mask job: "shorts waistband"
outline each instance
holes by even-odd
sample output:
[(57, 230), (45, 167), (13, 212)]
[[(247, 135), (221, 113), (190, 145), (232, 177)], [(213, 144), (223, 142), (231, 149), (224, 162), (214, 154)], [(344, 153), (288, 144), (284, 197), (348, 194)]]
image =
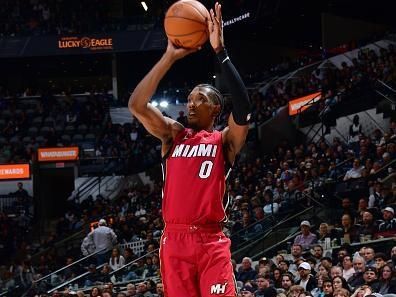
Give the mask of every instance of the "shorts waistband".
[(220, 223), (216, 224), (197, 225), (193, 224), (170, 224), (166, 223), (165, 226), (165, 231), (178, 232), (192, 233), (197, 232), (208, 232), (213, 233), (220, 232), (222, 231), (222, 227)]

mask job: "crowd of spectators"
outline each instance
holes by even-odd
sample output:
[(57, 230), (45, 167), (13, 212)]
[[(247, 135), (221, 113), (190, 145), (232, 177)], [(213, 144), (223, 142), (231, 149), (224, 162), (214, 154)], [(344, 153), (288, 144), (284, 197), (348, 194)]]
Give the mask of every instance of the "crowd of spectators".
[(327, 111), (344, 97), (368, 85), (373, 85), (378, 79), (388, 83), (396, 80), (396, 69), (395, 65), (396, 53), (393, 45), (390, 45), (388, 49), (381, 48), (379, 55), (373, 50), (360, 50), (357, 58), (352, 59), (353, 65), (349, 66), (343, 61), (341, 70), (335, 67), (318, 68), (312, 73), (303, 73), (286, 80), (282, 80), (274, 83), (265, 91), (253, 90), (251, 96), (254, 108), (253, 112), (256, 120), (259, 123), (263, 122), (274, 116), (280, 107), (284, 106), (292, 99), (316, 92), (320, 90), (324, 99), (321, 103), (320, 111)]
[(37, 0), (23, 1), (4, 0), (0, 9), (0, 36), (25, 36), (49, 34), (73, 34), (85, 32), (101, 32), (118, 28), (114, 22), (110, 19), (111, 1), (77, 1), (73, 0), (69, 1), (62, 0), (56, 1)]
[[(335, 138), (331, 144), (322, 139), (316, 143), (305, 143), (292, 146), (286, 142), (280, 144), (273, 154), (265, 158), (244, 156), (236, 163), (228, 186), (231, 202), (230, 222), (227, 226), (230, 234), (246, 229), (248, 233), (260, 233), (265, 228), (259, 223), (263, 218), (276, 215), (299, 206), (298, 199), (300, 193), (312, 194), (331, 180), (347, 185), (359, 181), (361, 188), (358, 197), (347, 197), (341, 186), (337, 188), (343, 213), (338, 218), (329, 218), (315, 235), (309, 229), (313, 226), (308, 222), (301, 222), (302, 234), (298, 237), (290, 252), (293, 257), (291, 264), (284, 261), (262, 263), (256, 271), (252, 266), (252, 261), (247, 258), (242, 261), (242, 271), (235, 271), (243, 294), (255, 291), (257, 296), (274, 294), (274, 290), (270, 289), (272, 285), (289, 293), (294, 297), (294, 292), (308, 296), (332, 295), (330, 291), (324, 292), (327, 279), (320, 274), (320, 266), (313, 265), (308, 258), (296, 258), (298, 249), (310, 248), (320, 250), (319, 246), (311, 246), (318, 240), (328, 237), (341, 243), (361, 241), (360, 234), (372, 239), (392, 235), (396, 224), (393, 219), (394, 211), (392, 204), (396, 202), (396, 186), (386, 181), (393, 173), (395, 153), (396, 123), (392, 121), (390, 131), (375, 131), (373, 135), (365, 135), (365, 130), (360, 130), (353, 142), (347, 143)], [(88, 286), (115, 281), (107, 274), (136, 259), (136, 264), (117, 278), (126, 281), (160, 276), (158, 269), (157, 240), (163, 227), (161, 219), (161, 182), (156, 182), (153, 187), (132, 187), (115, 202), (100, 196), (71, 204), (64, 217), (59, 220), (55, 234), (41, 244), (41, 249), (50, 246), (70, 232), (78, 230), (104, 218), (114, 232), (118, 243), (142, 240), (148, 240), (144, 252), (153, 252), (150, 256), (137, 260), (138, 256), (130, 248), (123, 251), (116, 249), (101, 263), (106, 263), (101, 271), (96, 271), (96, 265), (92, 263), (83, 267), (66, 271), (57, 279), (51, 279), (53, 284), (65, 281), (84, 271), (89, 271), (89, 277), (78, 285)], [(152, 139), (137, 122), (125, 126), (114, 125), (106, 118), (107, 112), (105, 108), (108, 97), (103, 94), (91, 94), (83, 104), (73, 97), (66, 94), (65, 100), (56, 100), (51, 96), (44, 96), (31, 115), (41, 116), (40, 130), (47, 118), (52, 118), (47, 137), (43, 137), (44, 145), (61, 145), (62, 138), (56, 137), (56, 126), (60, 125), (76, 127), (83, 124), (88, 128), (101, 125), (99, 136), (95, 141), (95, 155), (117, 157), (134, 155), (137, 160), (142, 150), (150, 156), (141, 168), (145, 168), (160, 157)], [(388, 51), (384, 50), (380, 58), (372, 51), (362, 52), (351, 68), (345, 65), (341, 71), (337, 71), (336, 80), (330, 82), (328, 77), (319, 78), (314, 85), (330, 92), (330, 85), (336, 84), (337, 91), (349, 87), (369, 73), (371, 81), (377, 78), (387, 81), (394, 78), (393, 62), (394, 52), (392, 47)], [(2, 284), (10, 289), (18, 284), (28, 289), (35, 280), (80, 257), (80, 252), (72, 254), (67, 258), (57, 258), (53, 251), (43, 254), (38, 262), (32, 263), (28, 255), (35, 252), (27, 242), (21, 241), (17, 247), (26, 257), (5, 267), (1, 276)], [(7, 99), (0, 102), (11, 118), (12, 127), (7, 126), (4, 131), (13, 137), (30, 127), (34, 122), (27, 112), (16, 113), (17, 101)], [(360, 288), (360, 284), (369, 284), (377, 276), (383, 278), (382, 274), (364, 267), (353, 272), (346, 263), (345, 274), (362, 273), (360, 283), (349, 283), (349, 288), (341, 278), (347, 292), (340, 296), (349, 297), (348, 290)], [(6, 144), (1, 152), (2, 160), (13, 161), (29, 160), (28, 153), (19, 154), (23, 149)], [(279, 94), (303, 95), (307, 90), (305, 84), (300, 82), (288, 91), (279, 83), (276, 88), (277, 95), (272, 95), (272, 103)], [(326, 258), (322, 266), (333, 279), (330, 285), (336, 288), (333, 283), (337, 275), (331, 276), (330, 265), (338, 266), (339, 262)], [(348, 251), (351, 262), (372, 260), (364, 251), (359, 251), (363, 258)], [(29, 154), (38, 146), (35, 139), (31, 139), (26, 149)], [(284, 276), (286, 282), (300, 284), (292, 290), (288, 287), (282, 287)], [(148, 282), (139, 286), (149, 286), (148, 291), (155, 293), (155, 284)], [(346, 160), (354, 160), (341, 166), (336, 166)], [(84, 246), (89, 254), (91, 242)], [(257, 103), (264, 98), (255, 99), (253, 94), (252, 99)], [(296, 269), (284, 269), (289, 264)], [(333, 231), (329, 230), (328, 225), (334, 226)], [(282, 274), (292, 272), (287, 278)], [(329, 198), (337, 201), (334, 194)], [(285, 96), (285, 103), (291, 97)], [(103, 288), (102, 297), (107, 294)], [(380, 169), (389, 166), (385, 171)]]

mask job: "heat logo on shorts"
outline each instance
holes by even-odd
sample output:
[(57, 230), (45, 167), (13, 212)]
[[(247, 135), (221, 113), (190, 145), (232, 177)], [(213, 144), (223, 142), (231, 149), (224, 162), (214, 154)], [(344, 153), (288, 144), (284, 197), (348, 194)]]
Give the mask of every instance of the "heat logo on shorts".
[(225, 294), (227, 283), (227, 282), (223, 284), (215, 284), (211, 286), (211, 292), (212, 296), (214, 294), (218, 295), (221, 294)]

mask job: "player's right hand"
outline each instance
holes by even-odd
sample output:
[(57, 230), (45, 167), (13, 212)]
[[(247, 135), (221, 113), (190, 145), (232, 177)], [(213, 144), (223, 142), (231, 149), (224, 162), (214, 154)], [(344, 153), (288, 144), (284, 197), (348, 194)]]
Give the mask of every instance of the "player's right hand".
[(193, 49), (189, 49), (178, 47), (176, 47), (168, 38), (168, 43), (166, 51), (166, 53), (164, 54), (168, 55), (174, 61), (178, 60), (186, 56), (199, 50), (201, 48)]

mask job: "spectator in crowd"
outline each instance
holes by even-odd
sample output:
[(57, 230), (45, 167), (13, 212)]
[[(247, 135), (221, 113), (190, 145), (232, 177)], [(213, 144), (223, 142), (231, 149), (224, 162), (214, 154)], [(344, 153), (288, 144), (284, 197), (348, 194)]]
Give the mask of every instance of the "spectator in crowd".
[(393, 266), (389, 264), (385, 264), (379, 271), (379, 281), (378, 288), (377, 292), (382, 295), (389, 294), (395, 294), (396, 292), (396, 285), (395, 272)]
[(360, 164), (360, 160), (359, 159), (355, 159), (353, 162), (353, 167), (349, 170), (346, 173), (343, 180), (346, 181), (353, 179), (357, 179), (363, 176), (362, 175), (363, 168)]
[(342, 289), (338, 289), (334, 290), (333, 297), (348, 297), (350, 296), (350, 292), (346, 289), (340, 288)]
[(137, 284), (136, 295), (138, 297), (153, 297), (153, 294), (148, 290), (147, 283), (145, 282), (141, 282)]
[(289, 273), (283, 273), (281, 277), (282, 282), (281, 283), (281, 287), (284, 291), (284, 294), (288, 295), (290, 291), (290, 288), (294, 285), (294, 281), (293, 276)]
[(348, 282), (352, 289), (354, 289), (360, 286), (365, 283), (364, 282), (363, 276), (365, 269), (365, 263), (366, 265), (364, 258), (360, 256), (355, 256), (353, 259), (353, 265), (355, 272), (348, 280)]
[(295, 244), (300, 244), (303, 248), (304, 249), (308, 249), (314, 244), (317, 242), (317, 237), (314, 233), (310, 232), (311, 225), (310, 225), (309, 221), (302, 221), (300, 225), (301, 230), (301, 234), (296, 237), (294, 241)]
[(156, 297), (164, 297), (164, 291), (162, 282), (158, 282), (156, 285)]
[(367, 266), (374, 267), (376, 266), (375, 259), (374, 260), (375, 253), (374, 249), (370, 247), (366, 247), (364, 250), (364, 257), (366, 268)]
[(377, 290), (378, 282), (377, 275), (377, 271), (375, 267), (370, 266), (366, 266), (365, 271), (363, 275), (364, 284), (368, 285), (375, 291)]
[(298, 282), (296, 284), (304, 288), (305, 291), (311, 291), (317, 286), (317, 282), (315, 278), (312, 276), (311, 272), (311, 268), (310, 264), (306, 262), (302, 262), (298, 267), (298, 271), (300, 278)]
[(128, 283), (126, 287), (126, 296), (129, 297), (136, 296), (136, 288), (134, 284), (132, 283)]
[(338, 289), (346, 289), (348, 291), (350, 290), (347, 282), (342, 276), (338, 276), (338, 275), (334, 277), (333, 276), (332, 281), (334, 291)]
[(355, 269), (354, 269), (352, 261), (351, 256), (347, 255), (345, 256), (344, 257), (342, 263), (343, 272), (342, 275), (344, 279), (348, 281), (351, 276), (355, 273)]
[(349, 127), (349, 138), (348, 142), (352, 145), (357, 145), (355, 144), (359, 143), (359, 135), (363, 134), (362, 133), (362, 126), (359, 121), (360, 119), (358, 115), (356, 114), (353, 118), (353, 122)]
[(342, 228), (340, 233), (340, 237), (344, 239), (344, 242), (348, 243), (359, 242), (360, 238), (359, 237), (358, 229), (357, 227), (353, 225), (352, 220), (349, 214), (344, 214), (342, 217), (341, 222), (341, 226)]
[(252, 286), (245, 286), (243, 287), (242, 287), (240, 291), (242, 296), (243, 297), (253, 297), (255, 296), (254, 293), (255, 290), (254, 289)]
[(86, 236), (83, 240), (80, 248), (83, 256), (87, 256), (95, 252), (95, 246), (94, 244), (88, 236)]
[(88, 239), (94, 244), (95, 248), (95, 252), (98, 252), (97, 257), (97, 265), (100, 265), (106, 262), (110, 255), (113, 247), (117, 242), (117, 236), (112, 229), (108, 227), (105, 219), (100, 219), (97, 228), (92, 231), (88, 234)]
[(333, 288), (332, 280), (330, 279), (323, 279), (322, 284), (323, 292), (323, 296), (326, 297), (331, 297), (333, 294), (334, 289)]
[(256, 279), (257, 289), (254, 293), (254, 296), (257, 297), (276, 297), (277, 293), (275, 288), (271, 286), (270, 285), (270, 281), (269, 276), (265, 277), (260, 275), (258, 275)]
[(342, 276), (342, 268), (339, 266), (332, 266), (330, 270), (330, 275), (332, 280), (333, 279), (337, 276)]
[(109, 262), (110, 267), (113, 271), (118, 269), (125, 265), (125, 260), (124, 258), (120, 253), (118, 249), (119, 248), (113, 248), (111, 256)]
[(380, 253), (376, 253), (374, 257), (375, 265), (375, 269), (376, 267), (377, 271), (381, 271), (380, 270), (387, 262), (387, 257), (384, 253), (378, 252)]
[(379, 231), (381, 236), (387, 236), (391, 235), (391, 233), (396, 231), (396, 220), (394, 217), (394, 210), (393, 208), (388, 206), (389, 207), (385, 207), (382, 211), (383, 215), (383, 222), (379, 224), (378, 231)]
[(256, 277), (257, 272), (252, 268), (252, 262), (251, 258), (247, 257), (244, 257), (242, 260), (242, 264), (237, 273), (236, 278), (237, 281), (241, 281), (244, 283), (249, 280), (254, 280)]
[(362, 224), (361, 225), (359, 228), (359, 234), (362, 235), (366, 236), (366, 238), (370, 239), (374, 239), (375, 234), (376, 235), (378, 227), (374, 220), (373, 214), (371, 212), (367, 211), (363, 212)]
[(90, 264), (88, 270), (88, 274), (85, 278), (85, 282), (84, 286), (86, 287), (90, 287), (96, 284), (100, 279), (100, 273), (97, 271), (96, 266), (95, 264)]

